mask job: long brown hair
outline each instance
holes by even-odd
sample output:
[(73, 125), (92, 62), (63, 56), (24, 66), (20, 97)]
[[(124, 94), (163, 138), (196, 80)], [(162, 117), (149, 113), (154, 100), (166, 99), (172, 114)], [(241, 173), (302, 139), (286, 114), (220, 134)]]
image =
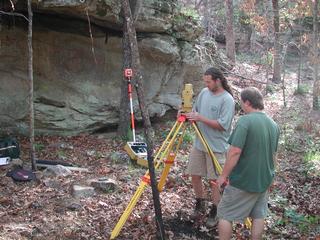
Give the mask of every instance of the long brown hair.
[(211, 67), (205, 71), (204, 75), (209, 75), (211, 76), (213, 80), (220, 79), (222, 86), (232, 97), (233, 95), (230, 85), (229, 85), (227, 80), (220, 69), (213, 67)]

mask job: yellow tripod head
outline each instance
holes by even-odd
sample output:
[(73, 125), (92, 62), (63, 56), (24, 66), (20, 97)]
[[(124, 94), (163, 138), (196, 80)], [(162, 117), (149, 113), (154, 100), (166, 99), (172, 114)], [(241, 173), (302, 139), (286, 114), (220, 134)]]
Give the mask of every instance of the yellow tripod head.
[(187, 113), (192, 111), (192, 107), (193, 91), (193, 85), (191, 84), (185, 84), (185, 87), (183, 91), (182, 92), (182, 105), (181, 112), (183, 113)]

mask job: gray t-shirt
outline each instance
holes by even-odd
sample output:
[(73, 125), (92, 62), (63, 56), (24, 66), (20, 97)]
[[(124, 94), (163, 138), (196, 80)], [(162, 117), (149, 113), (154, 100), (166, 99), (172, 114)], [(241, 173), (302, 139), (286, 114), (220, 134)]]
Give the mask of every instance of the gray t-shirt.
[[(219, 153), (226, 153), (228, 146), (227, 142), (231, 132), (231, 125), (234, 115), (235, 105), (233, 97), (226, 91), (223, 92), (217, 95), (213, 94), (214, 93), (207, 88), (204, 88), (199, 94), (193, 107), (195, 111), (209, 119), (213, 120), (217, 120), (221, 126), (226, 130), (224, 131), (220, 131), (213, 128), (201, 122), (197, 122), (199, 129), (213, 151)], [(197, 137), (195, 141), (195, 147), (199, 150), (206, 151), (200, 139)]]

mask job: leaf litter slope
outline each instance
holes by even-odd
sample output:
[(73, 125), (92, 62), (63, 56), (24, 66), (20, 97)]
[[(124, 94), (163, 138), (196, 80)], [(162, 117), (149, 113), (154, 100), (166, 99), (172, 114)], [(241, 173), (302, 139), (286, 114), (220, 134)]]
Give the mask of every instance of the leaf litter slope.
[[(112, 230), (132, 197), (146, 170), (131, 164), (123, 150), (124, 141), (105, 135), (81, 135), (69, 137), (45, 136), (35, 138), (38, 159), (53, 160), (63, 160), (79, 166), (88, 168), (90, 172), (75, 172), (65, 177), (46, 176), (42, 171), (37, 172), (38, 181), (30, 183), (15, 183), (5, 175), (7, 169), (2, 167), (0, 171), (0, 239), (108, 239)], [(319, 193), (319, 159), (312, 159), (319, 149), (320, 128), (319, 113), (311, 111), (311, 94), (294, 95), (293, 79), (288, 75), (286, 92), (287, 96), (287, 107), (283, 107), (281, 87), (276, 86), (273, 94), (266, 95), (266, 111), (280, 124), (282, 131), (279, 149), (279, 163), (276, 180), (270, 196), (270, 214), (266, 221), (265, 239), (319, 239)], [(194, 200), (190, 181), (184, 173), (191, 145), (189, 141), (180, 149), (176, 162), (169, 175), (165, 189), (160, 194), (165, 229), (169, 239), (217, 239), (217, 229), (208, 229), (205, 225), (205, 218), (190, 221)], [(147, 188), (119, 235), (118, 239), (155, 239), (156, 231), (151, 190)], [(118, 181), (118, 189), (113, 192), (97, 192), (93, 197), (77, 199), (72, 198), (70, 189), (73, 184), (88, 185), (87, 179), (107, 177)], [(156, 141), (159, 147), (172, 126), (174, 119), (172, 121), (157, 123)], [(249, 233), (238, 223), (232, 235), (236, 239), (246, 239)], [(249, 85), (255, 85), (262, 89), (264, 85), (259, 85), (251, 81), (232, 79), (237, 90)], [(28, 140), (21, 137), (22, 160), (28, 163)], [(251, 74), (258, 73), (253, 65)], [(239, 67), (238, 74), (243, 74)], [(311, 160), (305, 160), (309, 155)]]

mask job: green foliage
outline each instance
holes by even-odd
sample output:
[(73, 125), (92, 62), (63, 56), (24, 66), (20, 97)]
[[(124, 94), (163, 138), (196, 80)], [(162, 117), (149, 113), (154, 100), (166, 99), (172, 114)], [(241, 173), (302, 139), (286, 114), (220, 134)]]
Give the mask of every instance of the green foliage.
[(320, 176), (320, 141), (319, 137), (311, 134), (304, 129), (303, 125), (304, 119), (302, 119), (300, 114), (297, 110), (297, 112), (292, 112), (291, 118), (297, 120), (295, 121), (299, 123), (296, 127), (291, 124), (285, 124), (283, 127), (279, 142), (281, 149), (282, 147), (285, 151), (301, 153), (302, 152), (304, 153), (303, 157), (304, 167), (303, 165), (304, 174), (307, 176)]
[(175, 23), (180, 25), (186, 22), (192, 21), (195, 22), (199, 22), (200, 20), (200, 16), (196, 9), (190, 8), (185, 7), (180, 4), (176, 4), (175, 12), (174, 17), (174, 21)]
[(282, 133), (280, 136), (279, 145), (285, 149), (287, 151), (292, 152), (296, 152), (300, 147), (299, 141), (297, 139), (293, 126), (288, 124), (286, 124), (283, 126)]
[(306, 233), (310, 231), (313, 227), (317, 226), (320, 222), (320, 216), (316, 216), (299, 214), (296, 210), (289, 208), (285, 208), (285, 210), (282, 218), (278, 219), (275, 223), (275, 226), (284, 226), (290, 224), (297, 226), (300, 232), (305, 234)]
[(186, 130), (186, 131), (183, 137), (183, 142), (191, 144), (189, 143), (192, 143), (194, 140), (194, 131), (189, 128), (187, 129)]
[(60, 150), (57, 152), (58, 158), (63, 159), (67, 158), (66, 157), (66, 154), (64, 150)]
[(295, 223), (299, 223), (305, 221), (305, 216), (296, 212), (294, 209), (285, 209), (284, 216), (284, 217), (288, 218), (291, 222)]
[(235, 9), (234, 12), (235, 18), (239, 20), (238, 21), (241, 25), (245, 25), (246, 26), (251, 24), (251, 19), (249, 15), (244, 11), (239, 9)]
[(125, 138), (122, 140), (127, 141), (133, 141), (133, 136), (132, 129), (129, 127), (128, 127), (126, 136), (122, 138)]
[(193, 20), (197, 21), (200, 20), (200, 16), (196, 10), (191, 8), (183, 8), (181, 11), (181, 12), (185, 17), (190, 18)]
[(271, 51), (268, 51), (266, 55), (263, 55), (263, 58), (266, 58), (264, 60), (267, 64), (271, 66), (272, 65), (274, 60), (273, 55)]
[[(170, 128), (166, 128), (166, 129), (161, 131), (158, 133), (160, 137), (160, 139), (163, 139), (164, 140), (168, 135), (171, 129)], [(169, 126), (173, 126), (174, 123), (171, 123), (169, 120), (165, 125)]]
[(301, 86), (300, 84), (296, 90), (295, 90), (294, 94), (297, 95), (305, 95), (310, 91), (309, 86), (305, 85), (306, 84), (301, 84)]
[(131, 127), (130, 126), (127, 128), (126, 135), (124, 136), (117, 135), (112, 139), (114, 140), (125, 141), (123, 142), (133, 141), (133, 135)]
[(318, 225), (320, 222), (320, 216), (305, 215), (297, 213), (294, 209), (285, 209), (284, 215), (284, 219), (281, 219), (283, 223), (287, 223), (290, 222), (297, 226), (302, 233), (305, 233), (309, 231), (313, 224), (314, 225)]
[(303, 159), (305, 164), (306, 170), (306, 174), (309, 175), (314, 175), (319, 176), (320, 174), (320, 143), (319, 139), (315, 139), (310, 136), (309, 135), (306, 139), (306, 148), (307, 150), (305, 154)]
[(272, 85), (270, 84), (266, 86), (266, 89), (267, 93), (271, 93), (271, 94), (275, 92), (275, 87)]
[(34, 146), (36, 151), (41, 151), (45, 149), (45, 145), (40, 143), (35, 143)]
[(313, 150), (309, 151), (305, 154), (304, 159), (304, 160), (306, 163), (311, 162), (313, 162), (320, 161), (320, 151), (311, 151)]
[(105, 157), (103, 153), (99, 151), (96, 151), (95, 153), (95, 157), (96, 159), (100, 159)]
[(225, 8), (222, 8), (218, 9), (215, 13), (218, 18), (221, 19), (225, 20), (226, 16)]

